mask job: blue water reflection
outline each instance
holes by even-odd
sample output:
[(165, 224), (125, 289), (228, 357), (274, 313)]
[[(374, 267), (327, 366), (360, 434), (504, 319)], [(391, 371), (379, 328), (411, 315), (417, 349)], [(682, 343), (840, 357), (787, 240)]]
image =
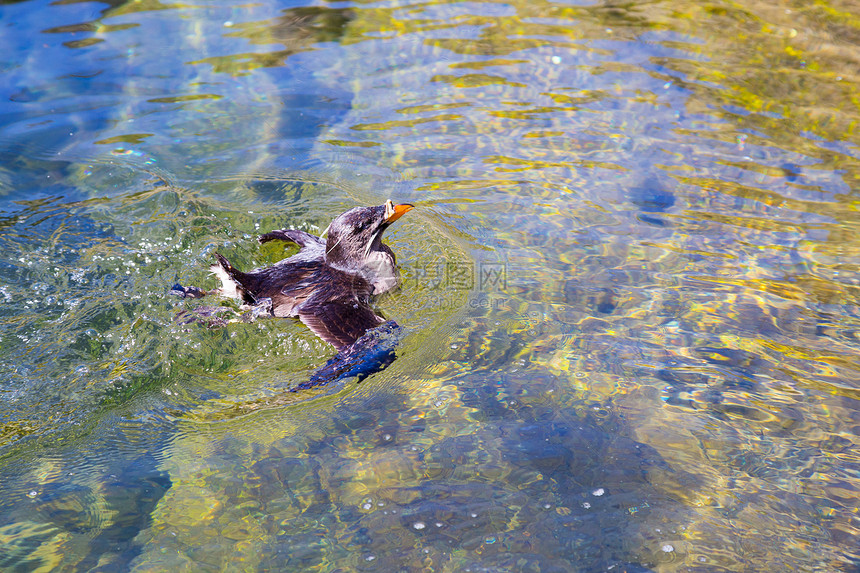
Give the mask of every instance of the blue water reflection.
[[(845, 6), (749, 3), (615, 5), (597, 2), (267, 2), (247, 4), (142, 1), (101, 3), (28, 1), (0, 3), (0, 491), (0, 570), (47, 570), (714, 571), (854, 571), (860, 562), (856, 548), (860, 246), (855, 220), (858, 164), (854, 22)], [(378, 303), (399, 326), (395, 359), (381, 348), (385, 368), (369, 373), (331, 360), (336, 352), (293, 321), (270, 319), (209, 329), (176, 319), (194, 303), (166, 296), (173, 283), (215, 286), (206, 272), (217, 250), (243, 269), (272, 264), (292, 252), (280, 244), (257, 245), (255, 235), (287, 226), (320, 233), (335, 215), (358, 204), (379, 204), (390, 198), (418, 206), (386, 235), (402, 267), (403, 285)], [(357, 375), (325, 384), (312, 383), (322, 367)]]

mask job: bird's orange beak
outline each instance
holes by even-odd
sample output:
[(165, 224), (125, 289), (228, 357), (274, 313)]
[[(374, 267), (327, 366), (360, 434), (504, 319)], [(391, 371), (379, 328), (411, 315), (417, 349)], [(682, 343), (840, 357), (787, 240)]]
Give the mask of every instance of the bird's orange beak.
[(388, 224), (392, 223), (398, 219), (404, 214), (414, 208), (414, 206), (410, 204), (404, 204), (394, 205), (389, 199), (385, 205), (385, 223)]

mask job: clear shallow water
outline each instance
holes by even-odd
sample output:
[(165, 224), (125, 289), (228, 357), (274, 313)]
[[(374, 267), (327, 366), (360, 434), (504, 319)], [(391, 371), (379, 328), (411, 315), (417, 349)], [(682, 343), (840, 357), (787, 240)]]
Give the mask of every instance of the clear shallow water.
[[(684, 4), (501, 3), (123, 4), (19, 2), (0, 6), (0, 318), (0, 570), (591, 571), (856, 571), (858, 296), (857, 5)], [(285, 254), (278, 246), (256, 247), (255, 234), (288, 225), (320, 232), (334, 215), (356, 204), (378, 204), (390, 197), (418, 205), (386, 235), (404, 269), (404, 285), (379, 306), (408, 330), (394, 365), (369, 379), (301, 394), (289, 393), (333, 353), (296, 322), (271, 320), (213, 330), (177, 324), (175, 314), (196, 304), (165, 297), (174, 281), (211, 286), (206, 270), (216, 249), (244, 268), (274, 262)]]

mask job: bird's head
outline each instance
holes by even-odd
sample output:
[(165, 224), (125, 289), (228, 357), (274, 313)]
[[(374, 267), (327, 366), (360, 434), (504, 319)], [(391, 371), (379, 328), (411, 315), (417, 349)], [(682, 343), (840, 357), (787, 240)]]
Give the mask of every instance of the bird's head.
[(382, 235), (389, 225), (414, 207), (410, 204), (402, 204), (396, 205), (389, 199), (383, 205), (353, 208), (334, 219), (327, 229), (326, 254), (326, 262), (339, 268), (358, 270), (363, 266), (372, 252), (383, 250), (381, 239)]

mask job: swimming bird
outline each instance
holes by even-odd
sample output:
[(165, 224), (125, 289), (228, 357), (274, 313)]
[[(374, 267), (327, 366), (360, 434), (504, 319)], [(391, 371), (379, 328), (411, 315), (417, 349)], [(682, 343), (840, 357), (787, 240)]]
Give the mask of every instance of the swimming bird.
[(389, 199), (383, 205), (353, 208), (335, 218), (323, 234), (327, 234), (326, 239), (295, 229), (275, 230), (259, 237), (260, 243), (276, 240), (293, 242), (300, 246), (299, 252), (271, 266), (246, 272), (239, 271), (220, 253), (215, 254), (217, 262), (209, 269), (221, 282), (220, 290), (207, 292), (195, 287), (174, 286), (173, 292), (195, 298), (217, 292), (224, 296), (241, 299), (251, 305), (264, 305), (274, 317), (296, 317), (315, 334), (339, 350), (351, 345), (368, 331), (383, 324), (386, 320), (371, 307), (372, 298), (395, 287), (399, 279), (394, 252), (382, 242), (382, 234), (392, 223), (414, 207), (410, 204), (395, 204)]

